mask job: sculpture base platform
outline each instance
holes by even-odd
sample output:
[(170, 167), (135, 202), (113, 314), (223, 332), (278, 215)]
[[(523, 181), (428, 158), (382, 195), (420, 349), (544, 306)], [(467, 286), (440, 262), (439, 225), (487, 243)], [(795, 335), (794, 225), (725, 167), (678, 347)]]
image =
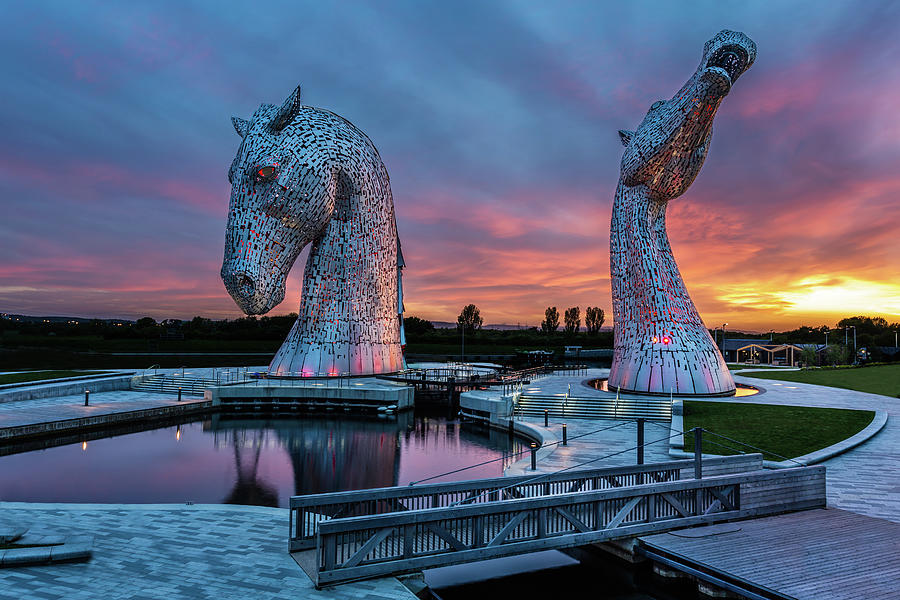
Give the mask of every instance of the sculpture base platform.
[(205, 397), (212, 401), (212, 406), (222, 410), (252, 412), (344, 412), (364, 414), (391, 414), (414, 407), (414, 387), (371, 378), (301, 379), (274, 380), (269, 379), (248, 383), (215, 387), (205, 391)]

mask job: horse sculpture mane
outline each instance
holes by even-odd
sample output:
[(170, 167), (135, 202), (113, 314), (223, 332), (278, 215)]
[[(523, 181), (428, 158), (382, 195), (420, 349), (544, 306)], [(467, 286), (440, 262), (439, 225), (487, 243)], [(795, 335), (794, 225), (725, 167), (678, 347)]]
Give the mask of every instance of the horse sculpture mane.
[(658, 394), (730, 395), (734, 393), (735, 384), (722, 357), (690, 298), (672, 254), (665, 226), (666, 203), (685, 192), (700, 171), (708, 150), (714, 116), (721, 102), (739, 76), (751, 66), (756, 56), (756, 45), (745, 34), (724, 30), (706, 43), (700, 67), (671, 100), (655, 102), (636, 131), (619, 131), (625, 150), (612, 214), (610, 244), (611, 279), (615, 330), (614, 356), (608, 383), (610, 387), (624, 391)]
[(302, 105), (299, 86), (280, 107), (263, 103), (250, 119), (231, 119), (242, 141), (228, 174), (232, 188), (221, 275), (227, 290), (241, 309), (248, 315), (265, 314), (284, 299), (286, 277), (302, 249), (312, 243), (304, 272), (302, 294), (297, 320), (269, 367), (269, 374), (302, 376), (357, 375), (391, 372), (403, 369), (402, 299), (400, 270), (403, 266), (388, 173), (377, 151), (368, 137), (351, 123), (330, 111)]

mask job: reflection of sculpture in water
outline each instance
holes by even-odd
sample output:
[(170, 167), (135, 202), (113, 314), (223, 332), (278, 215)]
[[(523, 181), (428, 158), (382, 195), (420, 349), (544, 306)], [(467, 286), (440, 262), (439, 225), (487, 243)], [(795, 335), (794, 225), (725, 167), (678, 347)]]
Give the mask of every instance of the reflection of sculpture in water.
[(654, 102), (636, 131), (619, 131), (625, 150), (612, 214), (610, 244), (611, 281), (615, 330), (614, 355), (608, 382), (610, 388), (642, 393), (717, 395), (733, 394), (736, 387), (723, 359), (688, 294), (673, 255), (667, 235), (665, 217), (667, 203), (684, 193), (698, 174), (707, 155), (715, 113), (739, 76), (751, 66), (757, 53), (755, 43), (742, 33), (724, 30), (705, 44), (702, 60), (696, 72), (671, 99)]
[[(311, 419), (307, 421), (289, 421), (284, 428), (280, 428), (278, 422), (271, 423), (290, 458), (294, 474), (294, 493), (299, 495), (391, 486), (397, 484), (399, 468), (398, 425), (396, 421), (372, 421), (356, 420), (348, 422), (334, 419)], [(412, 417), (407, 412), (398, 416), (402, 429), (406, 421)]]
[(234, 429), (233, 438), (234, 456), (237, 480), (231, 492), (223, 502), (228, 504), (252, 505), (278, 507), (278, 495), (276, 490), (270, 486), (258, 480), (257, 473), (262, 445), (262, 439), (254, 439), (255, 450), (249, 472), (245, 472), (241, 454), (242, 445), (238, 438), (238, 432)]

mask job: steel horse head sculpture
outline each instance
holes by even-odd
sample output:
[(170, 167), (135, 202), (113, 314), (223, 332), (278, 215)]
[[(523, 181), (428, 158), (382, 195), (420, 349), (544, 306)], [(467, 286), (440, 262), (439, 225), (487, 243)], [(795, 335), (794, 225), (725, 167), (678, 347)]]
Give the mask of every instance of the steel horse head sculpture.
[(632, 392), (656, 394), (732, 395), (736, 387), (722, 357), (689, 296), (673, 256), (666, 231), (665, 218), (667, 203), (683, 194), (698, 175), (708, 151), (715, 112), (736, 81), (753, 63), (757, 54), (754, 42), (742, 33), (723, 30), (706, 43), (698, 70), (671, 99), (654, 102), (636, 131), (619, 131), (625, 150), (612, 214), (610, 244), (611, 281), (615, 327), (614, 355), (608, 383), (611, 388)]
[(264, 314), (284, 300), (286, 276), (303, 248), (312, 243), (304, 272), (302, 295), (296, 323), (269, 366), (269, 374), (303, 376), (360, 375), (398, 371), (403, 368), (402, 293), (400, 270), (403, 266), (388, 174), (378, 152), (368, 137), (351, 123), (330, 111), (302, 105), (299, 86), (280, 107), (263, 103), (249, 120), (231, 118), (242, 143), (227, 175), (232, 187), (221, 278), (236, 303), (248, 315)]

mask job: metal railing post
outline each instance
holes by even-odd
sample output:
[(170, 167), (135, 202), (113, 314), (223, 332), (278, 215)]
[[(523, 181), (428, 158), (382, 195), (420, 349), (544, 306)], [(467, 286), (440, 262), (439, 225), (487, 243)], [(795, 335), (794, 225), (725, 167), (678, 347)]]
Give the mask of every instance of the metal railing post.
[(695, 479), (702, 479), (702, 428), (696, 427), (692, 429), (694, 436), (694, 475)]
[(637, 464), (640, 465), (644, 464), (644, 418), (637, 418)]

